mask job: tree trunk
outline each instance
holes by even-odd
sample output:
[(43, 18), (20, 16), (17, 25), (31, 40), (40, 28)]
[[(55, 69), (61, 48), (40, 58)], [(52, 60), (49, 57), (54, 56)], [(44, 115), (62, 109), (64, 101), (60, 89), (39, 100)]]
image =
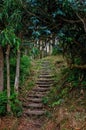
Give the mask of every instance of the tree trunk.
[(50, 40), (49, 47), (49, 55), (51, 55), (51, 42)]
[(27, 57), (28, 53), (28, 47), (26, 47), (25, 50), (25, 54)]
[(2, 92), (4, 88), (4, 77), (3, 75), (4, 71), (3, 73), (4, 69), (4, 61), (3, 50), (1, 46), (0, 47), (0, 92)]
[(7, 108), (7, 112), (11, 112), (10, 99), (9, 100), (10, 96), (10, 63), (9, 59), (10, 51), (10, 45), (8, 45), (7, 48), (6, 54), (6, 58), (7, 72), (7, 95), (8, 99)]
[(40, 60), (40, 38), (38, 41), (38, 47), (39, 53), (38, 57)]
[(40, 40), (40, 60), (42, 57), (42, 40)]
[(44, 56), (44, 42), (42, 40), (42, 59)]
[(17, 57), (16, 70), (15, 80), (14, 87), (14, 91), (18, 94), (19, 85), (19, 81), (20, 69), (20, 50), (18, 49), (17, 53)]

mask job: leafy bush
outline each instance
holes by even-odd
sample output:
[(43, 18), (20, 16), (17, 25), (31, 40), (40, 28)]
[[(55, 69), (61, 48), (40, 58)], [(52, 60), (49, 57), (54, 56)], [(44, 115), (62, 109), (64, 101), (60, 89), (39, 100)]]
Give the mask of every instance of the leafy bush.
[(22, 112), (22, 105), (20, 101), (19, 101), (17, 96), (14, 92), (14, 94), (12, 94), (10, 98), (11, 102), (11, 108), (14, 115), (18, 117), (21, 116)]
[(71, 92), (75, 92), (75, 89), (78, 93), (79, 91), (80, 93), (81, 89), (86, 90), (86, 72), (82, 70), (76, 68), (72, 69), (67, 68), (62, 70), (62, 74), (64, 78), (56, 84), (55, 85), (52, 89), (48, 96), (48, 97), (43, 98), (43, 103), (47, 104), (52, 107), (54, 107), (58, 105), (60, 105), (64, 102), (66, 98), (69, 98)]
[(28, 56), (24, 55), (24, 57), (23, 55), (21, 59), (20, 70), (20, 83), (24, 83), (26, 76), (30, 75), (31, 61), (31, 60)]
[(49, 100), (49, 98), (47, 97), (43, 97), (42, 102), (44, 103), (42, 104), (47, 104)]
[[(11, 85), (11, 96), (10, 98), (12, 111), (15, 116), (20, 116), (22, 113), (22, 107), (21, 103), (18, 99), (16, 94), (14, 92), (14, 84), (15, 78), (16, 64), (16, 58), (11, 56), (10, 59), (10, 71)], [(21, 61), (19, 62), (21, 62), (20, 67), (20, 84), (24, 83), (25, 79), (30, 73), (31, 61), (29, 57), (24, 55), (24, 56), (21, 57)], [(5, 115), (7, 111), (6, 112), (7, 102), (7, 93), (5, 92), (1, 93), (0, 94), (0, 115)], [(5, 80), (5, 90), (6, 88), (6, 62), (5, 64), (5, 68), (4, 73), (5, 77), (4, 82)]]
[(32, 50), (31, 55), (34, 56), (35, 59), (39, 54), (39, 49), (35, 47), (33, 47)]
[[(12, 94), (10, 98), (12, 111), (14, 115), (19, 117), (20, 115), (21, 117), (22, 111), (22, 105), (20, 101), (18, 99), (16, 94)], [(0, 114), (1, 116), (6, 115), (7, 111), (7, 94), (5, 90), (4, 92), (0, 92)]]
[(53, 49), (52, 55), (62, 54), (60, 53), (62, 53), (62, 49), (60, 47), (56, 46), (54, 46)]
[(6, 91), (2, 92), (0, 92), (0, 115), (5, 115), (6, 113), (7, 100)]
[[(24, 54), (21, 58), (20, 65), (20, 84), (24, 83), (26, 76), (30, 74), (31, 61), (29, 57), (25, 55)], [(16, 70), (16, 58), (11, 57), (10, 60), (10, 68), (11, 74), (10, 72), (11, 82), (11, 88), (14, 88), (15, 72)]]

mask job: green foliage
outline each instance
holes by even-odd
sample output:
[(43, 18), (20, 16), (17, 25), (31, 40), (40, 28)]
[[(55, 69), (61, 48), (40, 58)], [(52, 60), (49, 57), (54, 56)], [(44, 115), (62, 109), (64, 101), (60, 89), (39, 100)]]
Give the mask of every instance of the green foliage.
[[(31, 61), (31, 59), (27, 56), (23, 56), (21, 57), (20, 68), (20, 85), (22, 85), (25, 81), (25, 79), (28, 78), (26, 77), (30, 75)], [(11, 81), (10, 79), (11, 87), (11, 94), (13, 94), (14, 90), (14, 84), (15, 78), (16, 66), (16, 54), (13, 54), (12, 55), (10, 58), (10, 75)], [(6, 78), (6, 65), (5, 63), (5, 68), (4, 72), (5, 76), (4, 83), (5, 81), (5, 89), (6, 87), (6, 83), (7, 85)], [(15, 55), (15, 57), (12, 56), (14, 55)]]
[(19, 38), (15, 35), (14, 30), (13, 28), (7, 28), (3, 30), (0, 35), (0, 38), (2, 46), (7, 46), (5, 45), (10, 44), (12, 47), (13, 45), (16, 46), (16, 48), (19, 48), (19, 46), (21, 42)]
[(81, 60), (78, 56), (76, 59), (75, 57), (75, 64), (80, 65), (81, 64)]
[(52, 48), (54, 49), (53, 50), (52, 55), (57, 55), (62, 53), (62, 49), (60, 47), (56, 46)]
[(67, 80), (68, 84), (70, 84), (69, 87), (69, 91), (71, 88), (80, 89), (84, 87), (86, 87), (85, 85), (86, 81), (85, 83), (86, 77), (85, 71), (78, 69), (77, 68), (73, 69), (65, 68), (67, 69), (62, 70), (62, 74), (65, 75), (63, 74), (68, 73)]
[[(65, 98), (68, 94), (68, 88), (64, 88), (63, 91), (60, 87), (56, 86), (54, 88), (53, 87), (51, 91), (48, 96), (49, 97), (45, 97), (43, 100), (43, 104), (44, 103), (48, 104), (48, 106), (53, 107), (61, 105), (64, 101), (64, 96)], [(60, 91), (60, 89), (61, 89), (61, 90)]]
[(0, 115), (5, 115), (6, 113), (7, 102), (7, 98), (6, 91), (2, 92), (0, 92)]
[(58, 105), (61, 105), (64, 100), (62, 99), (58, 99), (60, 100), (55, 101), (50, 105), (53, 107), (54, 107)]
[[(74, 70), (69, 70), (69, 74), (68, 79), (69, 82), (75, 80), (73, 79), (78, 80), (79, 80), (80, 73), (83, 72), (77, 69), (72, 69)], [(79, 72), (79, 73), (78, 74), (78, 72)]]
[(1, 5), (1, 16), (0, 14), (1, 18), (0, 16), (1, 20), (5, 19), (4, 23), (5, 22), (6, 25), (7, 23), (7, 26), (11, 26), (15, 28), (15, 31), (17, 29), (18, 31), (20, 26), (21, 26), (22, 12), (22, 5), (21, 7), (22, 3), (22, 0), (19, 0), (17, 1), (15, 0), (16, 1), (12, 0), (8, 1), (10, 0), (4, 0)]
[[(68, 57), (75, 63), (75, 59), (78, 57), (79, 57), (81, 62), (80, 64), (82, 64), (82, 60), (85, 64), (86, 62), (83, 58), (86, 54), (86, 46), (84, 42), (86, 39), (85, 28), (84, 28), (86, 16), (86, 4), (85, 0), (81, 1), (82, 0), (62, 0), (54, 1), (56, 0), (50, 1), (46, 1), (48, 0), (42, 1), (35, 0), (33, 1), (28, 1), (29, 6), (26, 7), (35, 15), (30, 17), (30, 22), (31, 22), (29, 27), (28, 32), (32, 32), (33, 37), (35, 34), (35, 38), (39, 38), (45, 36), (46, 38), (46, 33), (44, 33), (44, 36), (42, 32), (50, 32), (49, 35), (55, 34), (61, 42), (60, 44), (62, 45), (61, 47), (63, 50), (65, 56)], [(57, 52), (56, 48), (55, 47), (53, 53), (56, 54)]]
[[(86, 38), (85, 29), (86, 9), (86, 4), (85, 0), (57, 0), (59, 1), (53, 0), (46, 1), (40, 0), (42, 1), (36, 0), (1, 0), (0, 3), (0, 33), (0, 38), (1, 44), (5, 51), (7, 44), (10, 44), (12, 48), (19, 48), (21, 41), (18, 37), (21, 31), (22, 32), (24, 33), (23, 36), (28, 37), (32, 37), (32, 41), (35, 38), (46, 37), (50, 35), (57, 35), (61, 42), (60, 43), (62, 49), (65, 56), (71, 60), (73, 64), (78, 64), (78, 65), (82, 64), (86, 64), (86, 43), (85, 45)], [(71, 83), (71, 86), (74, 88), (81, 86), (86, 88), (86, 71), (81, 70), (77, 69), (74, 69), (69, 71), (68, 83)], [(22, 84), (25, 80), (26, 76), (30, 74), (30, 68), (31, 64), (30, 63), (30, 59), (26, 56), (22, 56), (21, 59), (20, 73), (21, 77), (20, 78)], [(10, 63), (11, 67), (11, 87), (13, 86), (14, 78), (15, 77), (14, 72), (15, 68), (16, 58), (11, 58)], [(69, 90), (65, 88), (61, 91), (60, 95), (56, 96), (55, 98), (56, 100), (53, 106), (56, 104), (60, 104), (59, 98), (67, 94)], [(2, 103), (1, 105), (2, 110), (1, 111), (2, 115), (4, 110), (5, 112), (4, 102), (6, 101), (4, 97), (5, 97), (4, 92), (1, 96)], [(17, 112), (16, 105), (19, 101), (14, 101), (15, 106), (14, 107), (12, 103), (12, 108), (16, 115)], [(36, 48), (33, 48), (32, 53), (35, 56), (37, 56), (39, 52)], [(55, 55), (59, 52), (59, 48), (54, 48), (53, 50), (53, 54)], [(44, 98), (44, 103), (48, 102), (48, 98)], [(56, 86), (56, 91), (58, 90)], [(70, 90), (70, 86), (69, 84), (69, 88)], [(15, 96), (11, 100), (15, 100), (13, 99)], [(12, 53), (11, 54), (13, 57)]]
[[(28, 56), (24, 55), (21, 57), (20, 66), (20, 85), (24, 83), (26, 78), (26, 77), (30, 75), (31, 61), (31, 60)], [(13, 93), (14, 90), (14, 82), (15, 78), (16, 64), (16, 57), (13, 58), (12, 56), (10, 59), (10, 68), (11, 76), (10, 74), (11, 80), (11, 87)]]
[[(22, 85), (25, 81), (25, 79), (28, 78), (26, 77), (30, 75), (31, 64), (31, 60), (27, 55), (26, 57), (25, 55), (21, 57), (20, 68), (20, 85)], [(10, 57), (10, 75), (11, 81), (10, 79), (11, 87), (11, 94), (15, 93), (14, 92), (14, 83), (15, 79), (16, 65), (16, 56), (15, 51)], [(6, 64), (5, 62), (4, 76), (5, 75), (4, 80), (5, 86), (5, 90), (6, 88), (7, 83), (6, 78)]]
[(20, 101), (19, 101), (17, 96), (14, 92), (14, 94), (12, 94), (10, 98), (11, 104), (11, 108), (14, 115), (18, 117), (21, 116), (22, 112), (22, 105)]
[(39, 55), (39, 51), (37, 47), (33, 47), (31, 53), (31, 55), (35, 57), (35, 58)]
[[(22, 105), (20, 101), (18, 99), (17, 95), (14, 93), (13, 93), (10, 98), (10, 100), (12, 111), (14, 115), (19, 117), (20, 115), (21, 117), (22, 111)], [(0, 92), (0, 114), (1, 116), (6, 115), (7, 111), (7, 94), (5, 90), (4, 92)]]
[[(63, 102), (64, 104), (65, 99), (69, 97), (71, 94), (70, 94), (72, 90), (77, 91), (77, 89), (79, 93), (81, 89), (85, 90), (86, 88), (86, 76), (85, 72), (82, 71), (84, 70), (74, 69), (71, 70), (68, 68), (64, 69), (62, 71), (63, 78), (65, 74), (67, 76), (62, 80), (61, 78), (61, 81), (53, 87), (48, 96), (48, 97), (43, 98), (43, 103), (47, 104), (51, 107), (53, 107), (61, 105)], [(58, 82), (58, 79), (57, 80)]]
[(10, 74), (11, 82), (10, 80), (11, 85), (11, 89), (12, 91), (11, 92), (15, 91), (14, 90), (14, 82), (15, 78), (16, 66), (16, 57), (12, 58), (14, 57), (10, 57)]
[(86, 84), (85, 79), (86, 81), (86, 76), (85, 72), (82, 71), (84, 70), (74, 69), (69, 71), (68, 82), (72, 84), (71, 85), (74, 89), (75, 87), (78, 88), (86, 88)]
[(29, 90), (34, 87), (35, 83), (34, 81), (29, 81), (26, 89)]
[(20, 71), (20, 76), (21, 74), (20, 78), (20, 82), (23, 83), (24, 83), (26, 76), (29, 76), (30, 75), (31, 61), (31, 60), (28, 56), (24, 55), (21, 57)]
[(46, 111), (45, 115), (46, 113), (46, 117), (51, 118), (52, 117), (52, 113), (50, 111)]
[(44, 103), (42, 104), (47, 104), (49, 100), (49, 98), (47, 97), (43, 97), (42, 102)]
[(81, 85), (85, 87), (86, 89), (86, 81), (84, 81), (86, 80), (82, 81)]

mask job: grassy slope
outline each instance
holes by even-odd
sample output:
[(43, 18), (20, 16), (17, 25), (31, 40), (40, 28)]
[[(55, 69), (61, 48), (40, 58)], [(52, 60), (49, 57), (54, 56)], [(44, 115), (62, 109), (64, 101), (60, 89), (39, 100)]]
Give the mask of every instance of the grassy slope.
[(65, 60), (61, 57), (63, 56), (51, 56), (49, 58), (53, 64), (53, 66), (55, 74), (55, 84), (49, 95), (50, 96), (45, 99), (46, 100), (47, 98), (47, 102), (45, 102), (49, 105), (50, 109), (50, 116), (48, 115), (50, 118), (47, 119), (47, 123), (44, 128), (44, 129), (49, 130), (82, 130), (86, 130), (86, 89), (82, 94), (78, 85), (77, 88), (73, 89), (74, 90), (68, 91), (71, 89), (67, 88), (71, 86), (71, 85), (72, 84), (67, 82), (68, 74), (66, 71), (64, 72), (66, 73), (62, 74), (62, 70), (67, 70), (67, 66)]

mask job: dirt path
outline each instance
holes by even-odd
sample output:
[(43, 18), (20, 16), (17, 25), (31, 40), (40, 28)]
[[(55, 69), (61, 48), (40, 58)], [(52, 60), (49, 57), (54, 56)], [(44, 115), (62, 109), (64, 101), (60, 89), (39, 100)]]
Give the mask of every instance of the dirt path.
[(19, 125), (18, 130), (40, 130), (42, 129), (44, 124), (45, 124), (46, 106), (44, 105), (42, 99), (43, 101), (43, 97), (45, 97), (49, 92), (52, 86), (54, 81), (53, 78), (54, 75), (52, 75), (52, 70), (50, 66), (50, 63), (48, 61), (44, 60), (43, 62), (42, 60), (40, 71), (39, 69), (39, 74), (37, 79), (35, 87), (29, 92), (28, 93), (27, 99), (23, 104), (23, 117), (19, 123)]

